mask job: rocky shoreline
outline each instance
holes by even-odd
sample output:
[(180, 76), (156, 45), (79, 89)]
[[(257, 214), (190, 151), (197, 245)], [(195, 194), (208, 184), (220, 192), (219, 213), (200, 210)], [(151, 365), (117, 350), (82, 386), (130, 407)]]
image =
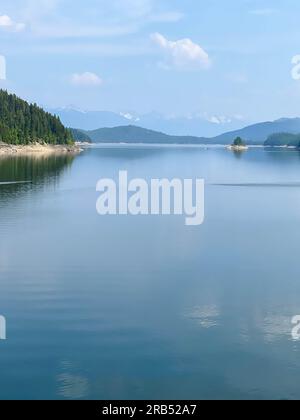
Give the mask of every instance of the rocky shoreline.
[(15, 155), (38, 154), (79, 154), (84, 150), (78, 145), (53, 145), (37, 143), (32, 144), (28, 145), (13, 145), (0, 142), (0, 156), (5, 155)]
[(246, 151), (250, 148), (248, 146), (244, 145), (231, 145), (226, 147), (228, 148), (227, 149), (232, 151), (241, 152)]

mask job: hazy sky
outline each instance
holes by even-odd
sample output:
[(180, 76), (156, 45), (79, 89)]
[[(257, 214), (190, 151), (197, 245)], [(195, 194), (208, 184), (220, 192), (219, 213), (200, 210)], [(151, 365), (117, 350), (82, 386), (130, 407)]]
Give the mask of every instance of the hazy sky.
[(242, 118), (248, 121), (272, 119), (284, 116), (300, 116), (300, 81), (292, 77), (292, 58), (300, 53), (300, 0), (84, 0), (0, 0), (0, 54), (6, 58), (7, 68), (7, 80), (0, 80), (0, 87), (8, 89), (27, 99), (48, 106), (55, 107), (73, 104), (80, 108), (119, 111), (130, 111), (145, 112), (156, 111), (168, 114), (184, 114), (215, 115)]

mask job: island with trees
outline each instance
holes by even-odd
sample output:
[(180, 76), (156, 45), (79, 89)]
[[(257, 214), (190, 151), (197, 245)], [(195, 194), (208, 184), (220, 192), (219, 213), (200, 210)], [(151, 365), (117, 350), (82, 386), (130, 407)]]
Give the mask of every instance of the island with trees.
[(230, 150), (238, 152), (242, 152), (248, 150), (248, 147), (246, 143), (241, 137), (237, 137), (233, 142), (228, 148)]

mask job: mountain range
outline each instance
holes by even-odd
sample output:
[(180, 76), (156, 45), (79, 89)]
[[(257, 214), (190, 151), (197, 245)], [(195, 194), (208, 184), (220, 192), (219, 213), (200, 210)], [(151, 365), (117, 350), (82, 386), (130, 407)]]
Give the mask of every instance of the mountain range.
[(221, 134), (225, 132), (242, 128), (246, 123), (239, 117), (212, 116), (206, 117), (200, 116), (196, 114), (184, 117), (166, 116), (156, 112), (146, 114), (128, 113), (130, 112), (118, 113), (103, 111), (82, 111), (71, 106), (66, 108), (48, 109), (51, 113), (57, 115), (65, 126), (77, 128), (90, 131), (105, 127), (110, 128), (121, 126), (133, 125), (148, 129), (155, 131), (163, 132), (169, 135), (203, 137), (213, 137)]
[(75, 139), (79, 141), (79, 136), (85, 135), (87, 142), (88, 137), (92, 143), (137, 143), (152, 144), (156, 143), (165, 144), (196, 144), (203, 143), (202, 139), (198, 137), (186, 136), (172, 136), (164, 133), (146, 129), (139, 127), (130, 125), (128, 126), (122, 126), (111, 128), (103, 128), (91, 131), (73, 130), (71, 131)]
[(211, 139), (214, 143), (225, 144), (231, 143), (234, 138), (239, 137), (243, 139), (249, 144), (263, 144), (267, 140), (269, 136), (280, 133), (299, 134), (300, 132), (300, 118), (281, 118), (283, 119), (276, 120), (272, 122), (265, 122), (252, 125), (246, 127), (242, 129), (231, 132), (226, 133)]
[(300, 118), (293, 118), (289, 119), (285, 118), (270, 122), (261, 123), (248, 126), (239, 130), (231, 131), (215, 137), (179, 136), (175, 136), (133, 125), (120, 126), (111, 128), (107, 127), (89, 131), (85, 130), (73, 130), (73, 134), (76, 140), (85, 139), (86, 142), (90, 139), (94, 143), (109, 142), (140, 143), (190, 144), (219, 144), (224, 145), (231, 144), (236, 137), (240, 137), (250, 145), (262, 145), (268, 140), (271, 135), (284, 133), (295, 134), (300, 134)]

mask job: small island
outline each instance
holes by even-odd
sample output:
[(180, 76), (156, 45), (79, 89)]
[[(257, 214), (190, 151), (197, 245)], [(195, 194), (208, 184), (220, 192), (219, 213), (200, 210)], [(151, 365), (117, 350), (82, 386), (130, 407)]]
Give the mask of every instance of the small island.
[(228, 146), (228, 149), (236, 152), (240, 152), (247, 151), (248, 149), (248, 147), (245, 142), (241, 137), (237, 137), (232, 144), (233, 145)]

